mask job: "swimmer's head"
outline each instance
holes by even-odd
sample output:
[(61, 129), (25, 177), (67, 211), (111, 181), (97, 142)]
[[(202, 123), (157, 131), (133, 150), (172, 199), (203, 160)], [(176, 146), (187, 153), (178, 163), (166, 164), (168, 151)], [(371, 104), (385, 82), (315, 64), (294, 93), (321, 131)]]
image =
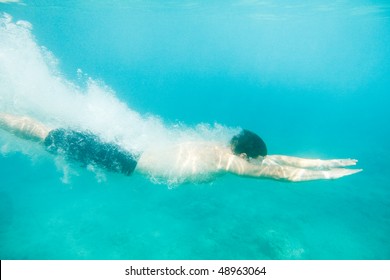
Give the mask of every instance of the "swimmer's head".
[(233, 137), (230, 142), (231, 147), (232, 151), (235, 155), (242, 156), (249, 158), (256, 158), (260, 156), (265, 157), (267, 154), (267, 148), (265, 142), (256, 134), (250, 131), (244, 129), (238, 134)]

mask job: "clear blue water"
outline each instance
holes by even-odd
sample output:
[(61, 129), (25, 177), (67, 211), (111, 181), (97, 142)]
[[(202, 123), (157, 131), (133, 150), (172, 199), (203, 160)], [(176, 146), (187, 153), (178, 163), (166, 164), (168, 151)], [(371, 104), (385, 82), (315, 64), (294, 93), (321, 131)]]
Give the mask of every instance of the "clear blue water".
[(227, 137), (231, 128), (243, 127), (259, 133), (267, 142), (269, 153), (322, 158), (357, 158), (363, 172), (340, 180), (293, 183), (241, 178), (230, 175), (217, 178), (212, 183), (194, 184), (176, 184), (136, 174), (128, 177), (97, 170), (85, 169), (48, 154), (38, 145), (0, 131), (0, 259), (390, 259), (390, 191), (389, 164), (390, 116), (390, 6), (387, 1), (249, 1), (24, 1), (0, 1), (1, 20), (0, 27), (0, 109), (11, 113), (28, 115), (51, 125), (63, 124), (89, 128), (109, 139), (120, 137), (127, 145), (142, 145), (144, 140), (135, 137), (134, 131), (141, 131), (156, 145), (162, 145), (164, 133), (180, 130), (182, 134), (200, 133), (201, 137)]

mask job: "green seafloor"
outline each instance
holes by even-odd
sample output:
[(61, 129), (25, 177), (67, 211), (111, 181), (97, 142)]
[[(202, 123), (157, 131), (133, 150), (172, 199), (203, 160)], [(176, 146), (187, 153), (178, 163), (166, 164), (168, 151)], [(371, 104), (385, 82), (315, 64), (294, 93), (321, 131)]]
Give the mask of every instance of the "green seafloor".
[(168, 180), (136, 173), (129, 177), (100, 170), (90, 166), (86, 168), (47, 153), (39, 144), (20, 139), (0, 129), (0, 259), (331, 259), (390, 259), (390, 180), (389, 176), (390, 110), (390, 5), (385, 1), (247, 1), (51, 1), (0, 1), (0, 111), (33, 117), (50, 125), (70, 125), (89, 128), (106, 139), (120, 139), (129, 149), (148, 144), (163, 148), (167, 136), (229, 139), (231, 131), (241, 127), (255, 131), (266, 141), (269, 153), (318, 158), (356, 158), (363, 172), (337, 180), (289, 183), (224, 175), (208, 183), (183, 183), (172, 173)]

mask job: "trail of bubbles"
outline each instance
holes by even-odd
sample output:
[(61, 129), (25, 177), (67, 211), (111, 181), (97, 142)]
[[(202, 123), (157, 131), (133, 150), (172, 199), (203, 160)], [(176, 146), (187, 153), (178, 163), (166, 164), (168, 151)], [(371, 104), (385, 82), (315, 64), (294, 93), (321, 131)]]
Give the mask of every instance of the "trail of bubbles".
[[(46, 48), (38, 45), (32, 33), (32, 25), (24, 21), (13, 22), (11, 15), (4, 14), (0, 18), (0, 111), (18, 115), (25, 115), (37, 119), (52, 128), (65, 127), (92, 131), (106, 141), (115, 142), (131, 152), (140, 153), (150, 148), (163, 150), (166, 146), (185, 141), (201, 141), (207, 140), (218, 141), (226, 143), (237, 130), (218, 125), (201, 124), (194, 127), (188, 127), (182, 124), (166, 125), (160, 117), (152, 115), (142, 116), (117, 98), (114, 91), (102, 82), (87, 77), (86, 86), (82, 87), (66, 79), (59, 70), (57, 58)], [(171, 175), (170, 180), (174, 180), (175, 175)], [(79, 74), (81, 70), (77, 70)]]

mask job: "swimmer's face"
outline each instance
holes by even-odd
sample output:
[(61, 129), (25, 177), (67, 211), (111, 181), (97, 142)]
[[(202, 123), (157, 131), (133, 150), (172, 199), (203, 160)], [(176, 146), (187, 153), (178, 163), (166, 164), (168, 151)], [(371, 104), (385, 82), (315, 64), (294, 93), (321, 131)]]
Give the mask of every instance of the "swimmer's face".
[(243, 159), (249, 162), (254, 163), (260, 163), (264, 160), (265, 156), (259, 156), (254, 158), (250, 157), (245, 153), (240, 153), (242, 154), (236, 155)]
[(249, 162), (253, 164), (259, 165), (262, 164), (263, 161), (265, 157), (266, 156), (262, 157), (264, 156), (259, 156), (255, 158), (249, 158), (248, 161)]
[(242, 153), (238, 155), (240, 158), (247, 160), (249, 160), (249, 158), (246, 153)]

